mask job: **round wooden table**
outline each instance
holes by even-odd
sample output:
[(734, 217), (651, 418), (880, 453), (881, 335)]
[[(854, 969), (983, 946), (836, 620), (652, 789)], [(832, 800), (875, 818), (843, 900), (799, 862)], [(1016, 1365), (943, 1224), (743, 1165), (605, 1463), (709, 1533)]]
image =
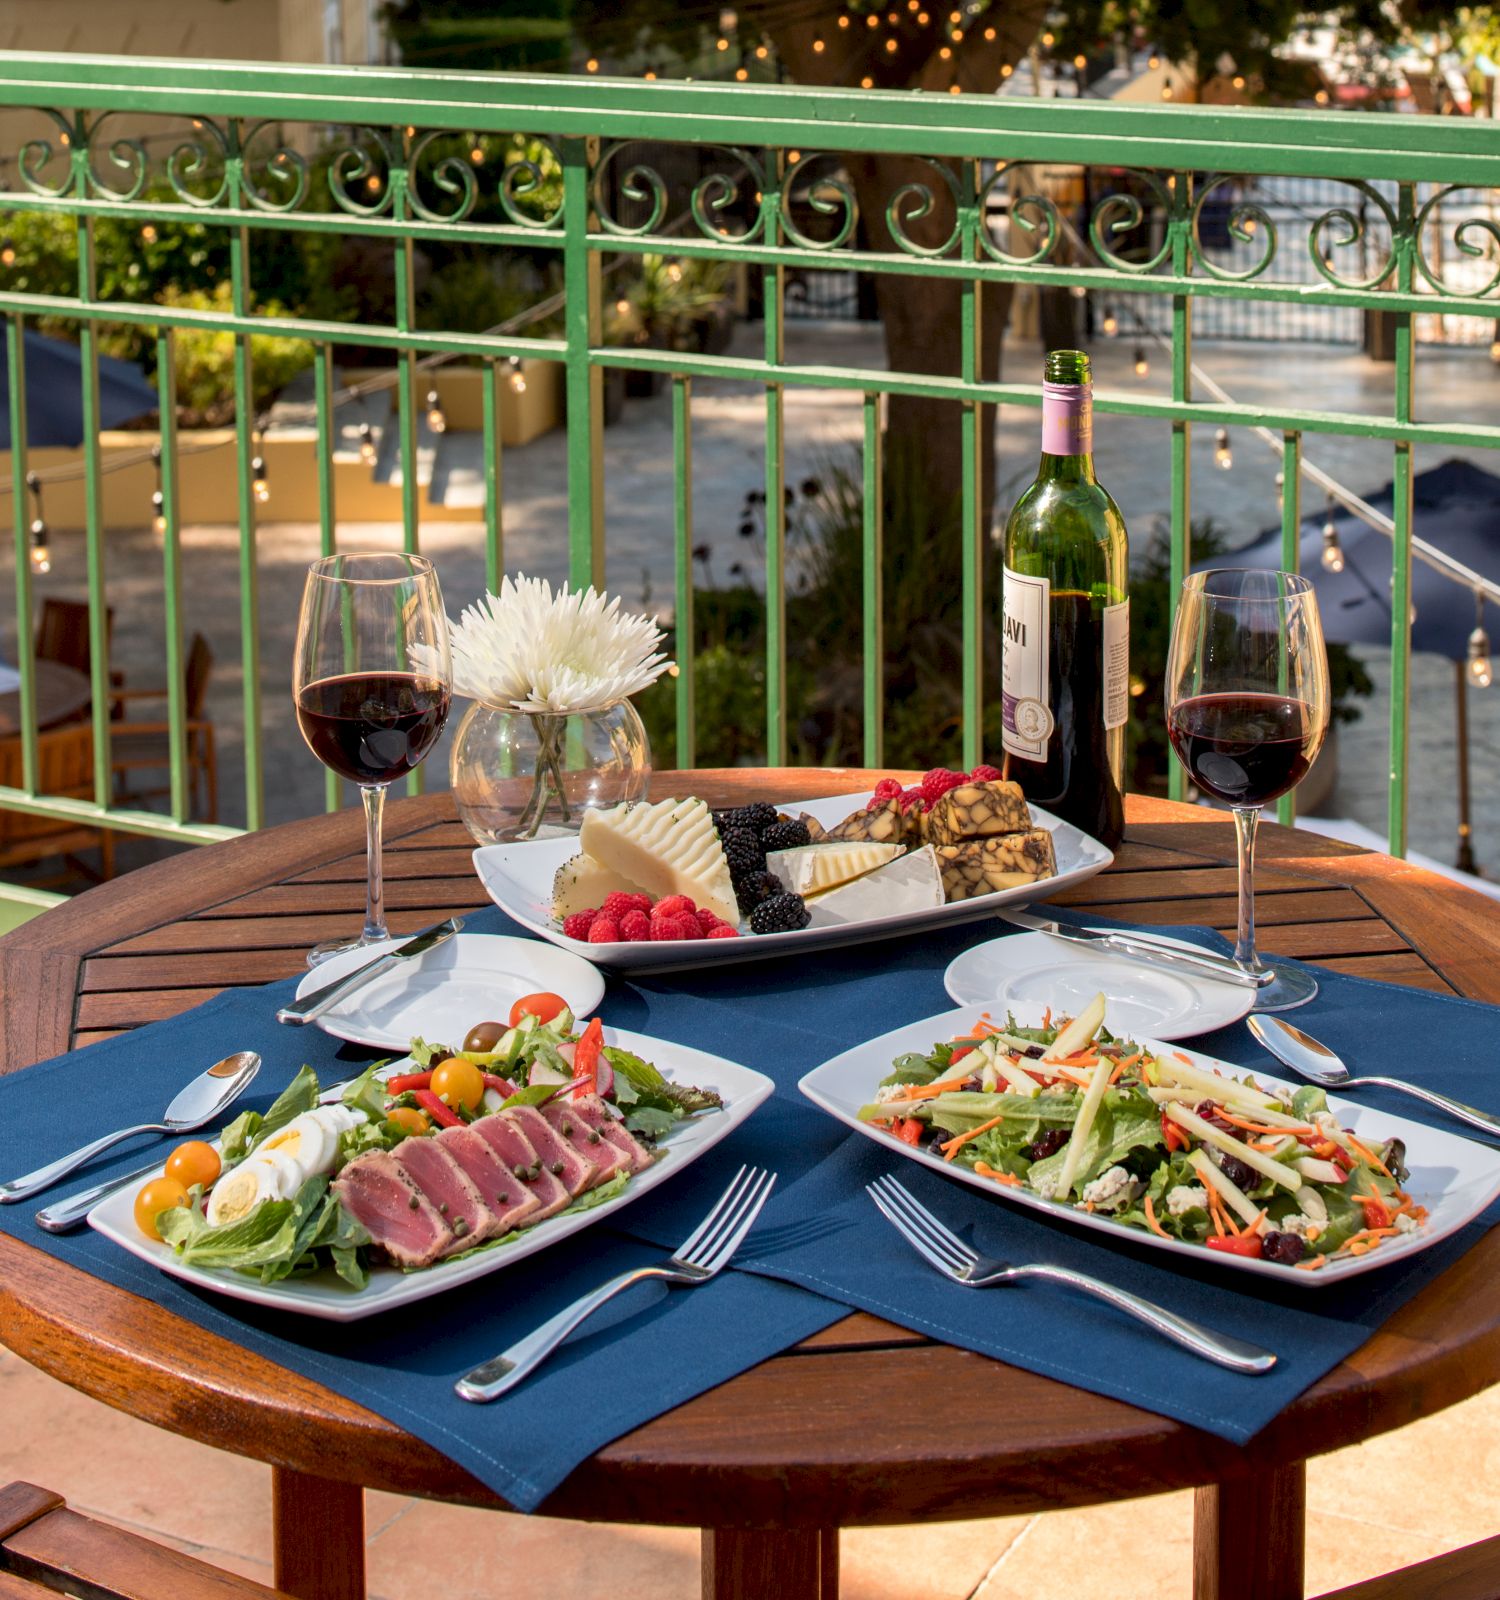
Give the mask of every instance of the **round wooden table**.
[[(1243, 1449), (1157, 1415), (922, 1338), (863, 1313), (612, 1443), (578, 1468), (543, 1508), (556, 1516), (704, 1527), (704, 1595), (712, 1600), (830, 1600), (837, 1592), (837, 1527), (1031, 1512), (1196, 1486), (1195, 1593), (1199, 1600), (1302, 1600), (1304, 1459), (1404, 1424), (1475, 1393), (1500, 1378), (1500, 1230), (1468, 1254)], [(496, 1507), (499, 1499), (432, 1447), (312, 1382), (19, 1243), (0, 1238), (0, 1340), (39, 1368), (129, 1414), (273, 1466), (277, 1586), (306, 1600), (352, 1600), (363, 1595), (363, 1486)], [(182, 1011), (226, 987), (299, 971), (308, 945), (356, 926), (363, 902), (363, 823), (352, 811), (189, 852), (94, 889), (0, 940), (0, 1071)], [(1266, 827), (1256, 903), (1265, 948), (1361, 974), (1500, 1002), (1500, 921), (1492, 902), (1406, 864), (1310, 835)], [(1059, 899), (1130, 920), (1234, 926), (1233, 830), (1222, 815), (1132, 796), (1126, 842), (1112, 869)], [(484, 902), (447, 795), (396, 802), (387, 811), (386, 895), (392, 927), (403, 932)], [(874, 773), (799, 769), (659, 774), (654, 793), (697, 793), (717, 805), (869, 789)]]
[[(66, 720), (87, 708), (91, 698), (91, 685), (87, 674), (57, 662), (40, 659), (34, 662), (38, 728), (44, 729)], [(21, 706), (19, 688), (0, 693), (0, 738), (16, 735), (21, 728)]]

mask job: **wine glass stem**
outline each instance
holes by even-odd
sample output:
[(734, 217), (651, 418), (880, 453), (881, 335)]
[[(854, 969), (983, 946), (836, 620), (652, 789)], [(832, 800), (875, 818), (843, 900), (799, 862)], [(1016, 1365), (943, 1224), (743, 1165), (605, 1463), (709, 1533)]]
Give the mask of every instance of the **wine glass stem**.
[(361, 791), (366, 821), (367, 841), (367, 898), (365, 920), (360, 943), (371, 943), (389, 938), (389, 931), (386, 925), (383, 899), (382, 825), (385, 790), (384, 785), (361, 785)]
[(1254, 861), (1256, 832), (1259, 815), (1259, 807), (1235, 807), (1233, 811), (1237, 838), (1238, 882), (1238, 915), (1234, 960), (1251, 971), (1259, 970), (1260, 964), (1255, 948), (1254, 903)]

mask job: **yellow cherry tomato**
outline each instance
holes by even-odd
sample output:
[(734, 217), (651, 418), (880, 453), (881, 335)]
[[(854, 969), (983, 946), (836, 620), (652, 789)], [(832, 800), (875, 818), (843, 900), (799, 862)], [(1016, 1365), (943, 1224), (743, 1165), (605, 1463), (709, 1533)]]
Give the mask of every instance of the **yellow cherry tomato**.
[(177, 1147), (168, 1159), (165, 1166), (166, 1177), (177, 1181), (186, 1189), (198, 1184), (206, 1189), (216, 1181), (222, 1170), (221, 1158), (209, 1143), (202, 1141), (189, 1141)]
[(151, 1180), (139, 1192), (134, 1203), (134, 1215), (137, 1226), (149, 1238), (160, 1239), (157, 1221), (161, 1213), (179, 1206), (186, 1206), (189, 1201), (187, 1189), (176, 1178), (164, 1177)]
[(444, 1061), (434, 1070), (431, 1086), (431, 1091), (450, 1108), (472, 1111), (479, 1105), (485, 1086), (482, 1072), (475, 1065), (461, 1058), (453, 1057)]
[(421, 1135), (427, 1133), (430, 1127), (430, 1121), (426, 1114), (417, 1108), (397, 1106), (386, 1113), (386, 1119), (405, 1130), (408, 1135)]

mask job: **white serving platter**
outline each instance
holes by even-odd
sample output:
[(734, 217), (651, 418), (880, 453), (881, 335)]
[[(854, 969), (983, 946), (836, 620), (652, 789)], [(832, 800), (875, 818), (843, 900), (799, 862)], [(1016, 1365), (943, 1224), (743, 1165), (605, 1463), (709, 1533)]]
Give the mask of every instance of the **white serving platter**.
[[(1089, 1229), (1115, 1241), (1128, 1240), (1169, 1254), (1200, 1268), (1207, 1262), (1230, 1270), (1272, 1277), (1280, 1282), (1315, 1289), (1409, 1258), (1457, 1232), (1500, 1197), (1500, 1150), (1365, 1106), (1358, 1101), (1329, 1095), (1328, 1105), (1341, 1124), (1370, 1145), (1396, 1136), (1405, 1141), (1410, 1178), (1404, 1187), (1430, 1212), (1427, 1224), (1416, 1233), (1389, 1240), (1364, 1256), (1330, 1260), (1318, 1271), (1307, 1271), (1160, 1237), (1035, 1195), (1026, 1189), (1001, 1186), (923, 1149), (906, 1145), (858, 1117), (859, 1108), (870, 1103), (897, 1056), (912, 1051), (929, 1052), (937, 1042), (964, 1035), (979, 1022), (984, 1008), (971, 1006), (943, 1013), (892, 1031), (846, 1051), (805, 1075), (798, 1086), (806, 1096), (829, 1114), (882, 1145), (894, 1162), (902, 1156), (975, 1188), (990, 1199), (1036, 1212), (1056, 1221)], [(1249, 1069), (1185, 1049), (1180, 1054), (1200, 1068), (1272, 1084), (1286, 1082), (1258, 1069)], [(1040, 1020), (1040, 1007), (1034, 1016), (1017, 1018), (1025, 1026)], [(1153, 1040), (1135, 1040), (1150, 1048)]]
[[(412, 1039), (445, 1040), (455, 1017), (504, 1021), (517, 998), (543, 990), (563, 996), (576, 1017), (589, 1018), (604, 996), (604, 977), (592, 963), (568, 950), (556, 949), (527, 938), (459, 933), (412, 960), (404, 960), (351, 994), (315, 1020), (313, 1024), (336, 1038), (405, 1053)], [(406, 941), (395, 939), (341, 953), (309, 971), (298, 986), (297, 999)]]
[[(617, 1197), (580, 1212), (565, 1211), (518, 1233), (510, 1243), (420, 1271), (405, 1272), (390, 1266), (373, 1267), (367, 1287), (357, 1291), (328, 1271), (264, 1286), (252, 1276), (185, 1265), (165, 1243), (145, 1238), (134, 1222), (133, 1205), (140, 1182), (130, 1182), (98, 1204), (88, 1215), (88, 1224), (134, 1256), (191, 1285), (249, 1303), (332, 1321), (349, 1322), (419, 1301), (513, 1265), (606, 1218), (692, 1165), (747, 1119), (774, 1090), (771, 1078), (720, 1057), (646, 1035), (605, 1027), (605, 1042), (641, 1056), (673, 1081), (716, 1090), (724, 1099), (724, 1110), (696, 1116), (661, 1144), (662, 1157), (652, 1167), (635, 1175)], [(390, 1067), (392, 1073), (409, 1069), (409, 1058)], [(328, 1086), (322, 1098), (336, 1099), (339, 1086)]]
[[(1046, 898), (1105, 869), (1114, 856), (1097, 840), (1033, 805), (1034, 822), (1052, 832), (1058, 871), (1053, 878), (938, 907), (836, 925), (812, 926), (792, 932), (755, 936), (743, 931), (739, 939), (593, 944), (565, 937), (551, 919), (552, 884), (558, 867), (579, 851), (576, 837), (479, 847), (473, 857), (477, 873), (491, 899), (515, 921), (553, 943), (601, 965), (620, 971), (659, 971), (735, 963), (863, 943), (984, 918), (1000, 908)], [(805, 813), (831, 828), (869, 800), (870, 791), (805, 801), (787, 802), (783, 809), (792, 814)]]
[[(1226, 1027), (1249, 1013), (1256, 992), (1250, 987), (1151, 966), (1105, 949), (1070, 945), (1041, 932), (1011, 934), (972, 947), (955, 958), (944, 972), (944, 986), (955, 1003), (1038, 1017), (1048, 1004), (1059, 1014), (1077, 1015), (1099, 992), (1105, 993), (1111, 1029), (1127, 1037), (1179, 1040)], [(1155, 941), (1192, 953), (1201, 953), (1200, 946), (1153, 933)]]

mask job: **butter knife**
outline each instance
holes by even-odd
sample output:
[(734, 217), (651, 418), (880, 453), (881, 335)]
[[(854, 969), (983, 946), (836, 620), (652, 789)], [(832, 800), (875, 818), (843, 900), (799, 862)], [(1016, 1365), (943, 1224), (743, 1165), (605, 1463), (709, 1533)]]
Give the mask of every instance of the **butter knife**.
[(1191, 952), (1156, 942), (1145, 937), (1108, 930), (1074, 927), (1017, 910), (1007, 910), (996, 913), (1000, 920), (1068, 942), (1090, 946), (1127, 957), (1145, 964), (1190, 975), (1257, 989), (1272, 980), (1274, 974), (1268, 969), (1263, 973), (1248, 971), (1231, 958), (1206, 952)]
[(279, 1010), (276, 1014), (278, 1022), (291, 1025), (302, 1025), (312, 1021), (342, 999), (400, 963), (412, 960), (443, 943), (464, 927), (462, 918), (453, 917), (426, 929), (334, 981), (315, 990)]

